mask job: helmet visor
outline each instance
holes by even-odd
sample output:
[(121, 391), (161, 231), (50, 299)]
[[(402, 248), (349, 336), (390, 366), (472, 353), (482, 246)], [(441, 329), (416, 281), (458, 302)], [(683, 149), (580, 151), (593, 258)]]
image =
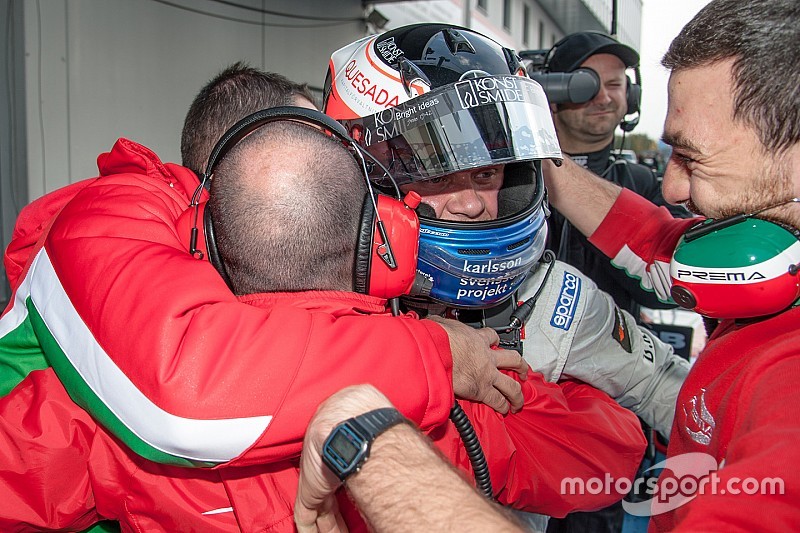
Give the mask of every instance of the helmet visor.
[[(398, 185), (429, 179), (465, 170), (518, 161), (562, 157), (545, 94), (538, 83), (520, 76), (496, 76), (468, 79), (425, 94), (370, 116), (342, 121), (350, 134), (388, 170)], [(378, 164), (370, 170), (370, 177), (378, 183), (385, 183), (388, 178)]]

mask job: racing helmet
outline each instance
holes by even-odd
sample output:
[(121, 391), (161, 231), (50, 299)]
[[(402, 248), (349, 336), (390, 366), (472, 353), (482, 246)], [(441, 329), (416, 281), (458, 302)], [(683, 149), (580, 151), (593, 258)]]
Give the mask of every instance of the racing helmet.
[(498, 216), (496, 220), (468, 222), (437, 219), (431, 207), (423, 203), (418, 211), (421, 222), (418, 271), (433, 283), (429, 298), (459, 308), (489, 308), (511, 297), (544, 251), (547, 235), (545, 193), (540, 160), (562, 158), (546, 97), (540, 85), (529, 79), (515, 52), (472, 30), (447, 24), (415, 24), (361, 39), (333, 53), (324, 90), (324, 112), (342, 122), (352, 137), (375, 159), (368, 169), (370, 178), (378, 187), (395, 188), (457, 172), (504, 164), (504, 183), (498, 197)]

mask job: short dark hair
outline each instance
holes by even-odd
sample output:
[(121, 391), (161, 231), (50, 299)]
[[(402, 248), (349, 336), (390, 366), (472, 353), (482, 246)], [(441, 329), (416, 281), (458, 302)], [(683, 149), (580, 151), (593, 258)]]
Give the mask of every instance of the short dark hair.
[(673, 71), (694, 68), (733, 58), (734, 109), (733, 117), (751, 126), (768, 152), (779, 153), (790, 148), (800, 140), (800, 13), (800, 3), (796, 0), (714, 0), (705, 7), (687, 24), (673, 41), (662, 61), (663, 65)]
[(228, 154), (215, 170), (208, 207), (214, 222), (218, 248), (236, 294), (282, 291), (327, 290), (353, 290), (354, 256), (366, 186), (364, 175), (347, 149), (338, 141), (309, 126), (288, 121), (269, 123), (248, 136)]
[(313, 98), (306, 84), (298, 84), (279, 74), (266, 72), (253, 68), (242, 62), (237, 62), (223, 70), (203, 87), (193, 101), (186, 115), (181, 137), (181, 148), (182, 164), (201, 176), (203, 172), (209, 156), (214, 146), (227, 129), (246, 116), (262, 109), (286, 105), (294, 105), (295, 96), (302, 96), (313, 102)]

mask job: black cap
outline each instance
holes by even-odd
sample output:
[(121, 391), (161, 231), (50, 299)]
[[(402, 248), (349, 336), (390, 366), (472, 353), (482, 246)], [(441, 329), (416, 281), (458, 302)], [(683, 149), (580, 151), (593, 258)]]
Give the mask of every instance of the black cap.
[(550, 57), (548, 71), (553, 72), (570, 72), (578, 68), (590, 56), (602, 53), (615, 55), (628, 67), (638, 66), (639, 62), (639, 54), (632, 48), (620, 43), (608, 35), (597, 32), (579, 32), (566, 36), (555, 49)]

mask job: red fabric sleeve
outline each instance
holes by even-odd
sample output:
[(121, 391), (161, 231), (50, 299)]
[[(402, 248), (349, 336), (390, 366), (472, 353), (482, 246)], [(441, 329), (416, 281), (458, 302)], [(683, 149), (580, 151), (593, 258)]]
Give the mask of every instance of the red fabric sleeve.
[(610, 258), (614, 259), (625, 245), (648, 264), (652, 264), (655, 260), (669, 262), (680, 237), (687, 228), (697, 223), (699, 219), (676, 219), (664, 206), (657, 206), (629, 189), (623, 188), (612, 208), (588, 240)]
[(84, 180), (56, 190), (30, 203), (23, 208), (17, 218), (9, 245), (6, 250), (4, 257), (4, 264), (9, 283), (12, 288), (16, 288), (20, 281), (20, 277), (31, 256), (32, 252), (47, 226), (52, 222), (52, 217), (80, 190), (92, 182), (92, 180)]
[[(568, 478), (588, 479), (605, 477), (633, 479), (642, 457), (646, 444), (639, 421), (633, 413), (621, 407), (603, 393), (585, 384), (568, 381), (557, 384), (547, 383), (539, 373), (529, 373), (528, 379), (522, 383), (525, 405), (521, 411), (503, 416), (480, 404), (461, 402), (474, 425), (488, 462), (495, 493), (501, 503), (520, 509), (559, 517), (576, 510), (592, 510), (604, 507), (621, 499), (622, 494), (572, 494), (562, 486)], [(471, 470), (466, 452), (451, 423), (446, 432), (430, 433), (437, 445), (456, 464), (467, 471)]]
[(33, 372), (10, 393), (0, 400), (0, 455), (3, 459), (3, 465), (0, 469), (0, 484), (3, 488), (0, 500), (0, 531), (39, 531), (45, 529), (81, 531), (101, 519), (95, 509), (88, 465), (90, 449), (96, 426), (90, 416), (71, 401), (51, 368)]

